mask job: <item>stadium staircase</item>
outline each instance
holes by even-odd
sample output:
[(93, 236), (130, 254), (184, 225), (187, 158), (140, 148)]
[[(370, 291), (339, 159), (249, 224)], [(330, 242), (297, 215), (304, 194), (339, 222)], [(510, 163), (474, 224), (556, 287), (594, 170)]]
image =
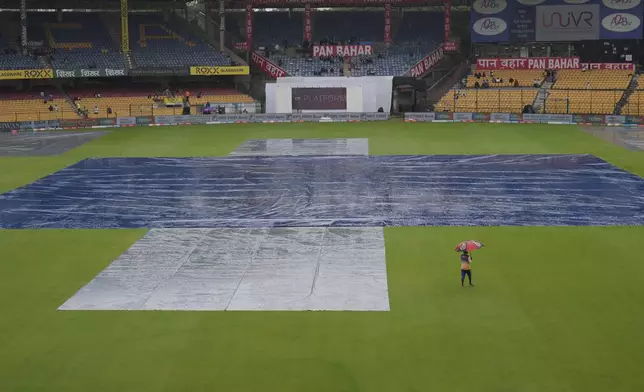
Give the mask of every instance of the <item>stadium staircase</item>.
[(632, 78), (627, 88), (620, 99), (616, 104), (614, 114), (619, 115), (626, 104), (627, 104), (630, 97), (639, 85), (638, 80), (639, 74), (635, 73)]
[(533, 108), (536, 113), (540, 113), (544, 106), (545, 102), (554, 83), (553, 81), (544, 81), (541, 86), (534, 100), (533, 104)]

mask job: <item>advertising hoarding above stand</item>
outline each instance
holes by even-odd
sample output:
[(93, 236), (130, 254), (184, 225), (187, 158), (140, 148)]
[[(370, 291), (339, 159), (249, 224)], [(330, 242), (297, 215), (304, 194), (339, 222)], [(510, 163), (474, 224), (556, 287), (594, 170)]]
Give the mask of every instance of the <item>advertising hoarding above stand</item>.
[(430, 70), (444, 58), (444, 51), (442, 46), (441, 46), (422, 59), (408, 71), (405, 75), (409, 75), (416, 78), (421, 78), (427, 74)]
[(249, 75), (249, 66), (194, 66), (190, 68), (190, 75), (211, 76), (241, 75)]
[(189, 69), (185, 68), (137, 68), (135, 69), (131, 69), (128, 73), (132, 76), (189, 76)]
[(477, 59), (476, 66), (477, 70), (501, 70), (524, 69), (549, 69), (553, 70), (568, 69), (582, 69), (582, 64), (578, 57), (537, 57), (535, 58), (499, 58)]
[(471, 10), (471, 35), (473, 43), (486, 42), (569, 42), (583, 40), (614, 39), (642, 39), (642, 17), (644, 10), (644, 2), (640, 0), (474, 0)]
[(259, 68), (266, 74), (274, 78), (284, 77), (289, 74), (281, 67), (271, 61), (267, 58), (257, 53), (253, 52), (251, 55), (251, 60), (253, 64)]
[(19, 70), (0, 70), (0, 80), (17, 80), (40, 79), (50, 79), (54, 77), (52, 69), (23, 69)]
[(323, 56), (328, 57), (332, 56), (351, 57), (366, 55), (373, 55), (373, 50), (371, 45), (314, 45), (312, 55), (315, 57), (321, 57)]
[(55, 69), (54, 74), (55, 78), (74, 78), (97, 77), (110, 77), (127, 76), (127, 73), (125, 69), (97, 68), (95, 69)]

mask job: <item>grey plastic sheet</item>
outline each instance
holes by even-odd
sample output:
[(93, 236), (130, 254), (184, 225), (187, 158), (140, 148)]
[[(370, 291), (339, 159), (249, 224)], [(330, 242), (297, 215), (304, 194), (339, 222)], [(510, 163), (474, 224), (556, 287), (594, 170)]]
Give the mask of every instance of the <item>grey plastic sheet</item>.
[(248, 140), (228, 155), (235, 156), (293, 156), (316, 155), (368, 155), (368, 139), (364, 138), (340, 138), (336, 139), (276, 139)]
[(61, 310), (180, 310), (187, 311), (260, 310), (280, 310), (385, 311), (389, 309), (383, 228), (275, 228), (271, 229), (153, 229), (59, 308)]
[(91, 132), (63, 132), (54, 131), (50, 132), (22, 132), (17, 135), (13, 135), (7, 132), (0, 134), (0, 156), (45, 156), (58, 155), (80, 146), (107, 133), (103, 131)]

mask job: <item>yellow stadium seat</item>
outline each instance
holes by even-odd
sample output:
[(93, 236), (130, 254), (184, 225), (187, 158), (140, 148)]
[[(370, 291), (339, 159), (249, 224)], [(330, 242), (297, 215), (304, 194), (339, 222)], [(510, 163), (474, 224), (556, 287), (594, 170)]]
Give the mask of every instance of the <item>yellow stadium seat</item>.
[(538, 89), (454, 89), (449, 91), (446, 95), (442, 97), (435, 107), (436, 111), (465, 112), (493, 112), (520, 113), (523, 109), (525, 105), (533, 104)]

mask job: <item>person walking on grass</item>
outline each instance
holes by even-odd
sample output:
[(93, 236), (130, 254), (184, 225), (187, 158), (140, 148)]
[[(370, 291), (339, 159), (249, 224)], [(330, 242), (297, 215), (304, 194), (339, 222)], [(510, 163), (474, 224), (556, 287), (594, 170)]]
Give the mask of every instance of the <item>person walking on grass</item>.
[(471, 266), (472, 258), (468, 251), (464, 251), (461, 255), (461, 286), (464, 287), (465, 276), (467, 275), (469, 282), (469, 286), (476, 286), (472, 282)]

